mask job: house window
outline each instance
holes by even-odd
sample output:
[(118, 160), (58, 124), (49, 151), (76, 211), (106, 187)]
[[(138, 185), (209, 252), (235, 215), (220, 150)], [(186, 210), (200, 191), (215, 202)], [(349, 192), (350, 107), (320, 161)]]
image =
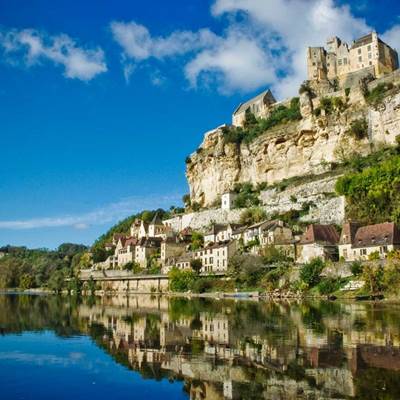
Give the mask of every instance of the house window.
[(365, 249), (361, 249), (360, 252), (361, 255), (366, 255), (367, 254), (367, 250)]
[(369, 60), (370, 59), (372, 58), (372, 54), (370, 52), (368, 55)]
[(358, 54), (361, 54), (361, 48), (358, 49)]
[(346, 65), (347, 65), (347, 58), (344, 58), (343, 60), (343, 64)]
[(359, 62), (362, 62), (362, 56), (359, 56), (358, 58)]

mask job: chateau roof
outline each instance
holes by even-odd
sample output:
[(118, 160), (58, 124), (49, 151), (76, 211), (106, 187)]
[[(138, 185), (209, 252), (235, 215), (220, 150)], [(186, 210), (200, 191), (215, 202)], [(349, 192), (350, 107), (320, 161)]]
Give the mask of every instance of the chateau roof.
[(241, 103), (234, 112), (233, 115), (238, 114), (247, 110), (250, 105), (268, 96), (270, 100), (272, 100), (273, 104), (276, 100), (273, 95), (270, 89), (267, 89), (253, 98), (244, 103)]
[(325, 245), (334, 245), (338, 244), (339, 240), (339, 236), (336, 230), (332, 225), (327, 225), (313, 224), (308, 226), (306, 232), (302, 236), (300, 242), (301, 245), (317, 243)]
[(361, 227), (358, 229), (354, 239), (353, 246), (355, 248), (374, 246), (400, 244), (400, 232), (398, 227), (394, 223), (388, 222), (378, 224)]

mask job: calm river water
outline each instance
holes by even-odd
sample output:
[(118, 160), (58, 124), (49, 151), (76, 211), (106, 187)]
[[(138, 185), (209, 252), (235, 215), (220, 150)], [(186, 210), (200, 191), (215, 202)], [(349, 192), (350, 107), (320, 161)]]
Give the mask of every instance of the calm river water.
[(400, 305), (376, 303), (288, 302), (265, 302), (227, 301), (140, 296), (80, 300), (75, 298), (43, 296), (0, 295), (0, 399), (97, 399), (269, 399), (273, 400), (302, 399), (326, 400), (331, 399), (400, 400)]

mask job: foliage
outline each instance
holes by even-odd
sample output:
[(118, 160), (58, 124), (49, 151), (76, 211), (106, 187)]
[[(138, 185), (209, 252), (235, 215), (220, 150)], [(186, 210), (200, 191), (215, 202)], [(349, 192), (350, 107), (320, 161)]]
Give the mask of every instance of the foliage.
[(95, 247), (92, 252), (92, 259), (94, 263), (97, 263), (105, 261), (108, 257), (114, 253), (112, 250), (107, 251), (102, 247)]
[(193, 259), (190, 261), (190, 265), (192, 269), (192, 270), (198, 274), (200, 273), (202, 267), (202, 263), (201, 259)]
[(363, 270), (363, 265), (358, 261), (353, 261), (350, 266), (351, 273), (355, 276), (357, 276), (361, 274)]
[(169, 286), (171, 291), (178, 292), (185, 292), (191, 289), (193, 285), (196, 280), (196, 275), (193, 271), (187, 270), (180, 270), (177, 268), (172, 268), (168, 275), (169, 279)]
[(339, 195), (345, 195), (348, 203), (348, 217), (366, 223), (376, 223), (391, 220), (396, 222), (400, 222), (400, 155), (395, 155), (384, 160), (369, 168), (364, 169), (360, 172), (349, 173), (339, 178), (336, 184), (336, 190)]
[(14, 288), (18, 287), (25, 289), (40, 287), (46, 287), (57, 290), (65, 286), (65, 278), (73, 276), (76, 271), (81, 267), (81, 260), (85, 261), (87, 248), (82, 245), (76, 245), (68, 243), (60, 246), (57, 250), (37, 249), (28, 249), (24, 247), (16, 247), (8, 246), (0, 250), (5, 252), (6, 256), (0, 259), (0, 287), (5, 288)]
[(317, 286), (319, 293), (325, 295), (330, 294), (338, 290), (339, 290), (342, 285), (342, 280), (339, 278), (332, 278), (329, 277), (321, 279)]
[(361, 140), (367, 137), (368, 133), (368, 123), (366, 119), (364, 118), (360, 118), (362, 119), (358, 119), (351, 122), (350, 127), (347, 131), (346, 133), (350, 135), (354, 138), (358, 140)]
[(124, 265), (123, 266), (122, 268), (125, 270), (131, 271), (135, 274), (138, 274), (142, 272), (143, 270), (138, 263), (134, 262), (131, 261)]
[(373, 261), (379, 260), (380, 259), (380, 255), (378, 251), (373, 251), (375, 252), (370, 253), (368, 257), (368, 260)]
[(314, 96), (314, 94), (309, 81), (305, 81), (300, 85), (299, 92), (300, 96), (301, 94), (306, 93), (310, 95), (310, 96)]
[(228, 270), (230, 276), (234, 279), (237, 286), (240, 287), (254, 287), (258, 284), (261, 279), (263, 275), (267, 270), (264, 264), (262, 257), (254, 255), (236, 255), (232, 257), (229, 261)]
[(258, 207), (254, 207), (246, 209), (241, 213), (240, 218), (240, 223), (246, 225), (251, 225), (255, 223), (261, 222), (267, 218), (267, 214), (266, 213), (262, 208)]
[(365, 286), (368, 291), (372, 294), (378, 293), (384, 289), (383, 280), (383, 267), (379, 265), (370, 264), (366, 264), (363, 268), (362, 278), (365, 282)]
[(137, 219), (141, 219), (145, 222), (150, 222), (153, 218), (156, 213), (158, 213), (161, 219), (166, 219), (170, 217), (171, 213), (167, 211), (160, 208), (155, 210), (145, 210), (126, 218), (115, 225), (97, 239), (92, 247), (93, 252), (98, 248), (104, 248), (106, 243), (111, 242), (114, 234), (120, 234), (129, 235), (131, 224)]
[(198, 278), (193, 284), (191, 288), (193, 292), (198, 293), (204, 293), (210, 291), (213, 287), (213, 279), (211, 278), (205, 277), (203, 278)]
[(257, 206), (260, 204), (259, 196), (259, 192), (258, 188), (254, 188), (252, 184), (248, 182), (240, 184), (237, 184), (235, 188), (237, 195), (234, 200), (234, 208), (243, 208)]
[(191, 238), (191, 242), (190, 249), (193, 251), (197, 250), (203, 247), (204, 243), (204, 237), (202, 233), (194, 231), (196, 232), (193, 232)]
[(393, 89), (393, 84), (389, 83), (387, 84), (383, 83), (379, 83), (375, 88), (370, 91), (367, 90), (364, 94), (365, 100), (366, 98), (367, 103), (375, 107), (382, 103), (384, 99), (387, 95), (389, 90)]
[(246, 118), (244, 123), (244, 127), (224, 126), (222, 129), (225, 143), (232, 143), (239, 144), (242, 142), (249, 143), (275, 126), (293, 121), (300, 120), (301, 116), (299, 102), (299, 98), (293, 98), (289, 107), (281, 105), (272, 110), (268, 118), (264, 119), (256, 119), (252, 113), (246, 113)]
[(190, 194), (186, 194), (182, 196), (182, 201), (185, 206), (190, 206), (191, 198), (190, 199)]
[(300, 273), (300, 277), (301, 281), (308, 285), (309, 288), (316, 286), (320, 282), (321, 278), (320, 274), (325, 266), (324, 261), (320, 258), (315, 258), (302, 266)]
[(263, 259), (265, 264), (271, 264), (288, 261), (294, 261), (288, 257), (282, 250), (273, 245), (267, 245), (262, 249), (262, 253)]
[(400, 294), (400, 264), (399, 260), (390, 260), (384, 270), (383, 275), (383, 285), (386, 291), (393, 293)]

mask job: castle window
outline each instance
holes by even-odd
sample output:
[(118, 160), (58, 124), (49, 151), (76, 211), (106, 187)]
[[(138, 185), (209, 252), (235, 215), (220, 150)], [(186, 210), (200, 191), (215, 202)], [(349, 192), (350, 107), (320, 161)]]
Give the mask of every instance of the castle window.
[(339, 59), (338, 61), (338, 65), (342, 65), (342, 59)]
[(347, 65), (347, 58), (344, 58), (343, 60), (343, 64), (346, 65)]
[(361, 54), (361, 48), (358, 49), (358, 54)]
[(367, 50), (370, 51), (371, 51), (371, 45), (368, 45)]
[(358, 60), (360, 61), (358, 62), (362, 62), (362, 56), (359, 56)]
[(368, 55), (369, 60), (370, 59), (372, 58), (372, 54), (370, 52)]
[(313, 62), (313, 66), (316, 66), (316, 64), (317, 63)]

